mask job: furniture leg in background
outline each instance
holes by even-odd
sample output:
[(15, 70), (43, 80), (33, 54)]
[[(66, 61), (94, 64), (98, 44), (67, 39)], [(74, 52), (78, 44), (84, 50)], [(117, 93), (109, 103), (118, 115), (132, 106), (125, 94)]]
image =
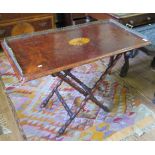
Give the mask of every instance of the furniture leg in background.
[(155, 57), (153, 57), (153, 59), (151, 63), (151, 67), (154, 71), (155, 69)]
[(124, 77), (128, 75), (127, 74), (129, 69), (129, 62), (130, 58), (134, 58), (138, 53), (138, 50), (136, 49), (129, 52), (125, 53), (124, 54), (124, 64), (121, 69), (120, 73), (120, 77)]

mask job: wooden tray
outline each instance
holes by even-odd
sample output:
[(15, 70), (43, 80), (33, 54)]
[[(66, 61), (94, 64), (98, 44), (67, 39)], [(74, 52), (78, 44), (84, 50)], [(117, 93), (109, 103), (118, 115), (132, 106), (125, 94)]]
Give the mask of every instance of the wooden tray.
[(17, 76), (21, 81), (26, 81), (34, 79), (54, 73), (76, 67), (85, 64), (107, 57), (128, 51), (137, 48), (142, 47), (149, 44), (149, 41), (143, 38), (140, 34), (133, 32), (122, 25), (113, 20), (103, 20), (105, 21), (90, 22), (92, 23), (82, 24), (78, 26), (72, 26), (62, 29), (49, 30), (41, 32), (37, 32), (32, 34), (21, 36), (6, 38), (2, 43), (3, 48), (10, 61)]

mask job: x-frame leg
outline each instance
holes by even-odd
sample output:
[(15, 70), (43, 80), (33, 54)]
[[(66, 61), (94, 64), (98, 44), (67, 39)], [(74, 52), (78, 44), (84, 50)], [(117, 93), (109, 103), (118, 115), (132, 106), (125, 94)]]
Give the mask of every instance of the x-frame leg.
[[(105, 106), (99, 101), (94, 97), (93, 93), (97, 90), (99, 86), (101, 81), (103, 81), (106, 75), (110, 73), (112, 69), (120, 58), (122, 54), (119, 54), (114, 57), (115, 56), (111, 56), (110, 59), (109, 64), (104, 72), (99, 79), (92, 88), (90, 88), (87, 86), (81, 81), (77, 78), (68, 70), (56, 73), (52, 76), (56, 76), (60, 78), (60, 80), (55, 87), (44, 101), (42, 102), (41, 107), (46, 107), (47, 104), (54, 94), (55, 93), (67, 112), (70, 118), (66, 121), (66, 123), (62, 126), (58, 132), (57, 137), (61, 135), (65, 132), (66, 129), (84, 107), (89, 99), (90, 100), (91, 100), (97, 105), (105, 111), (109, 112), (109, 109)], [(68, 106), (67, 104), (61, 95), (58, 90), (59, 86), (61, 85), (63, 81), (67, 83), (75, 89), (85, 96), (85, 98), (82, 102), (80, 106), (76, 112), (74, 114)], [(73, 82), (74, 81), (76, 82)]]

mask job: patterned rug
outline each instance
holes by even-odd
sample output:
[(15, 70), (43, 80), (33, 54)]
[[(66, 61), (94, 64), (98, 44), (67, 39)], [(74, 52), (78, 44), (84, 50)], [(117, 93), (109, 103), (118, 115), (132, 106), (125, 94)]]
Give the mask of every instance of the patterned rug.
[[(35, 80), (26, 83), (22, 85), (18, 85), (17, 86), (18, 82), (12, 69), (5, 56), (2, 53), (0, 56), (0, 69), (1, 77), (5, 87), (7, 94), (10, 98), (14, 107), (18, 120), (19, 124), (22, 129), (25, 136), (27, 140), (96, 140), (125, 140), (130, 136), (135, 134), (139, 136), (143, 134), (154, 127), (155, 119), (154, 113), (143, 104), (143, 99), (130, 87), (126, 84), (120, 81), (115, 79), (111, 76), (107, 76), (106, 78), (100, 86), (99, 91), (94, 92), (97, 99), (111, 105), (112, 110), (109, 114), (105, 112), (89, 100), (83, 110), (67, 129), (64, 135), (58, 138), (55, 138), (57, 132), (64, 123), (68, 118), (68, 116), (62, 105), (58, 100), (56, 96), (51, 99), (46, 109), (40, 109), (40, 104), (43, 99), (47, 96), (50, 91), (58, 81), (59, 79), (48, 76)], [(90, 87), (97, 81), (103, 70), (103, 62), (97, 60), (97, 62), (76, 68), (71, 72), (79, 78)], [(60, 91), (66, 101), (68, 105), (73, 111), (78, 109), (79, 105), (83, 98), (80, 94), (67, 84), (64, 82), (60, 88)]]

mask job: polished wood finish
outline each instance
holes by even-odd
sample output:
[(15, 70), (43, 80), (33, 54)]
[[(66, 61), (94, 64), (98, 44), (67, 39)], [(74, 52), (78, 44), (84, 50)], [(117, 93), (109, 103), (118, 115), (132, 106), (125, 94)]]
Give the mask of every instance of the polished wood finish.
[(73, 20), (76, 19), (82, 18), (86, 16), (86, 13), (71, 13), (72, 15)]
[(22, 19), (27, 19), (34, 18), (39, 17), (37, 18), (49, 15), (51, 14), (47, 13), (49, 14), (40, 13), (0, 13), (0, 24), (5, 23), (3, 24), (13, 22), (16, 20), (17, 22), (17, 20), (20, 21)]
[(155, 14), (153, 13), (126, 13), (122, 14), (110, 14), (120, 22), (125, 25), (129, 25), (130, 26), (131, 24), (131, 27), (140, 26), (140, 25), (149, 24), (155, 22)]
[[(36, 34), (15, 37), (9, 38), (2, 43), (3, 48), (11, 63), (19, 79), (25, 81), (31, 80), (40, 77), (78, 66), (98, 60), (103, 58), (108, 57), (131, 50), (137, 48), (148, 45), (149, 42), (133, 32), (122, 25), (112, 20), (106, 20), (108, 21), (92, 22), (94, 23), (84, 24), (80, 26), (73, 26), (63, 29), (52, 31), (53, 30), (40, 33), (34, 33)], [(91, 39), (87, 44), (74, 46), (69, 44), (69, 41), (76, 38), (81, 38), (83, 37)]]
[(34, 27), (30, 24), (26, 22), (21, 22), (23, 23), (20, 23), (14, 26), (12, 30), (11, 35), (18, 35), (23, 34), (30, 33), (34, 32)]
[(121, 23), (125, 25), (127, 25), (131, 27), (140, 26), (140, 25), (149, 24), (155, 22), (155, 14), (153, 13), (108, 13), (110, 14), (106, 13), (89, 13), (88, 15), (94, 18), (99, 20), (102, 19), (112, 19), (116, 20)]
[(1, 40), (6, 37), (11, 36), (23, 34), (28, 33), (32, 33), (32, 32), (44, 30), (54, 28), (55, 26), (55, 15), (53, 14), (48, 13), (44, 14), (40, 13), (24, 13), (0, 13), (0, 40)]
[(87, 15), (92, 17), (93, 18), (94, 18), (98, 20), (103, 20), (110, 19), (114, 19), (110, 14), (106, 13), (88, 13)]

